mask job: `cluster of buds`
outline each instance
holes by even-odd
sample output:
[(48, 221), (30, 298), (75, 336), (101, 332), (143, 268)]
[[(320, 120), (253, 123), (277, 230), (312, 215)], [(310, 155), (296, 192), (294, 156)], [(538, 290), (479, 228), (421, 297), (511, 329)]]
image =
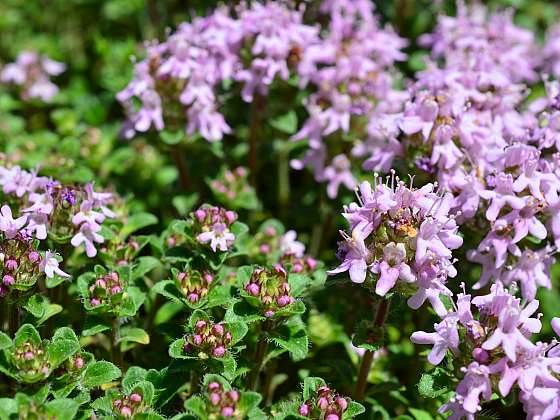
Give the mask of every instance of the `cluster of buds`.
[(207, 271), (201, 272), (197, 270), (179, 271), (175, 276), (176, 284), (178, 288), (188, 300), (189, 302), (194, 303), (198, 302), (202, 298), (206, 296), (214, 280), (214, 275)]
[(317, 261), (313, 257), (305, 255), (303, 257), (299, 257), (292, 253), (286, 253), (281, 256), (280, 260), (280, 264), (285, 267), (290, 264), (291, 268), (290, 271), (293, 273), (302, 273), (309, 274), (313, 272), (317, 266)]
[(119, 417), (129, 418), (144, 411), (145, 406), (143, 403), (143, 396), (138, 392), (134, 392), (129, 395), (120, 395), (113, 400), (112, 404), (113, 412)]
[(273, 253), (278, 250), (278, 246), (280, 238), (279, 233), (275, 227), (271, 226), (267, 226), (266, 228), (258, 232), (255, 236), (255, 250), (252, 252), (258, 256), (267, 256)]
[(317, 388), (316, 395), (306, 401), (300, 406), (298, 411), (300, 415), (313, 419), (340, 420), (348, 406), (348, 400), (324, 385), (323, 387)]
[(25, 342), (14, 349), (12, 354), (15, 368), (16, 368), (20, 376), (26, 381), (33, 382), (47, 378), (51, 371), (51, 367), (49, 363), (44, 349), (42, 345), (36, 345), (29, 342)]
[(235, 236), (229, 229), (232, 224), (237, 220), (237, 214), (233, 211), (218, 207), (202, 206), (192, 214), (192, 218), (194, 222), (194, 229), (196, 233), (196, 238), (199, 243), (204, 244), (208, 244), (215, 253), (217, 249), (224, 252), (229, 250), (233, 244)]
[(259, 299), (263, 310), (264, 316), (268, 318), (273, 317), (276, 311), (289, 305), (294, 302), (294, 298), (289, 294), (290, 290), (290, 286), (287, 279), (287, 274), (283, 267), (279, 265), (275, 265), (271, 270), (266, 270), (262, 268), (258, 268), (253, 271), (250, 281), (245, 286), (245, 291), (250, 295)]
[(131, 263), (131, 262), (137, 254), (140, 249), (140, 245), (137, 240), (133, 236), (127, 240), (122, 242), (114, 243), (116, 242), (110, 242), (107, 246), (103, 246), (99, 249), (102, 253), (112, 255), (118, 266), (125, 266)]
[(248, 176), (248, 172), (246, 168), (242, 167), (238, 167), (233, 170), (227, 170), (220, 174), (220, 176), (216, 179), (211, 181), (210, 185), (215, 194), (220, 198), (224, 198), (227, 201), (234, 200), (243, 194), (250, 192), (249, 184), (247, 180)]
[(209, 408), (207, 413), (210, 419), (223, 417), (227, 418), (236, 417), (236, 406), (241, 394), (237, 390), (233, 390), (226, 391), (220, 383), (216, 382), (210, 382), (207, 387), (207, 398), (209, 402)]
[(34, 249), (33, 242), (19, 234), (13, 238), (6, 239), (0, 243), (0, 297), (7, 295), (10, 289), (14, 288), (18, 290), (26, 290), (36, 283), (41, 273), (41, 255)]
[(185, 353), (197, 352), (199, 358), (204, 358), (210, 357), (221, 358), (226, 354), (227, 348), (232, 343), (232, 334), (227, 328), (227, 324), (221, 323), (215, 323), (201, 319), (196, 322), (193, 334), (188, 334), (184, 337), (185, 342), (183, 349)]
[(122, 301), (124, 286), (121, 281), (117, 272), (110, 272), (99, 278), (97, 278), (89, 288), (89, 302), (92, 307), (96, 307), (105, 304), (110, 304), (114, 306)]

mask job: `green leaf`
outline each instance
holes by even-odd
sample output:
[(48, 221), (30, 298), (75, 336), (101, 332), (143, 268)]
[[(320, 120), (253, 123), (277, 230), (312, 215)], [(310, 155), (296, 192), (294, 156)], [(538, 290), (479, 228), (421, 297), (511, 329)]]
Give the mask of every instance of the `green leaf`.
[(154, 257), (150, 256), (143, 256), (136, 259), (137, 263), (133, 266), (131, 278), (134, 280), (143, 277), (143, 276), (161, 265), (160, 260)]
[(426, 373), (422, 374), (421, 378), (418, 384), (418, 390), (421, 395), (428, 398), (435, 398), (447, 392), (447, 388), (436, 385), (436, 381), (438, 374), (438, 370), (433, 373)]
[(93, 388), (104, 384), (113, 381), (121, 376), (121, 372), (119, 368), (113, 364), (109, 362), (105, 361), (98, 361), (92, 363), (88, 365), (84, 373), (83, 381), (83, 385), (88, 388)]
[(242, 266), (237, 269), (236, 277), (236, 281), (237, 285), (239, 288), (243, 288), (249, 281), (253, 272), (253, 267), (251, 266)]
[(2, 332), (0, 332), (0, 350), (3, 350), (8, 348), (12, 346), (12, 341), (10, 337), (6, 334)]
[(410, 413), (412, 414), (415, 420), (433, 420), (433, 417), (426, 411), (419, 409), (413, 408), (409, 408)]
[(297, 131), (298, 121), (296, 113), (292, 110), (285, 114), (275, 118), (271, 119), (269, 123), (274, 128), (284, 133), (289, 134), (293, 134)]
[(52, 368), (54, 368), (61, 364), (64, 361), (74, 354), (80, 350), (80, 346), (76, 339), (76, 341), (68, 339), (57, 339), (47, 344), (46, 349), (47, 356)]
[(280, 347), (288, 351), (293, 359), (297, 361), (303, 359), (307, 356), (309, 344), (308, 338), (303, 325), (299, 322), (295, 322), (291, 320), (289, 322), (280, 326), (270, 333), (269, 336), (270, 340)]
[(343, 419), (351, 419), (365, 412), (365, 409), (363, 405), (354, 401), (350, 401), (346, 410), (343, 414)]
[(200, 419), (204, 419), (207, 418), (206, 411), (206, 406), (205, 402), (200, 396), (194, 396), (185, 401), (184, 407), (189, 411), (195, 415)]
[(184, 338), (181, 338), (176, 340), (170, 345), (169, 350), (168, 352), (170, 357), (178, 359), (192, 359), (193, 357), (185, 355), (184, 348), (185, 342)]
[(126, 327), (121, 329), (121, 335), (118, 342), (133, 342), (141, 344), (145, 344), (145, 345), (150, 343), (150, 338), (147, 332), (140, 328), (128, 328)]
[(122, 238), (126, 238), (132, 233), (137, 231), (145, 227), (156, 224), (158, 223), (158, 219), (153, 215), (149, 213), (138, 213), (130, 216), (121, 230), (120, 235)]
[(111, 329), (112, 327), (108, 322), (101, 318), (96, 316), (88, 316), (85, 323), (84, 328), (82, 331), (82, 336), (89, 336), (97, 334), (107, 330)]
[(19, 328), (15, 335), (14, 342), (14, 346), (18, 347), (22, 345), (26, 342), (29, 342), (35, 345), (41, 345), (41, 339), (39, 334), (35, 327), (30, 324), (25, 324)]
[(191, 193), (193, 194), (186, 195), (176, 196), (172, 199), (172, 203), (175, 208), (179, 214), (179, 215), (183, 216), (187, 216), (188, 214), (193, 208), (198, 200), (198, 193)]
[(160, 137), (163, 142), (170, 145), (174, 145), (178, 144), (185, 138), (185, 134), (184, 130), (180, 130), (174, 131), (164, 130), (160, 132)]
[(46, 404), (46, 410), (48, 414), (54, 418), (65, 419), (73, 419), (78, 411), (79, 405), (76, 401), (66, 398), (62, 398), (51, 401)]

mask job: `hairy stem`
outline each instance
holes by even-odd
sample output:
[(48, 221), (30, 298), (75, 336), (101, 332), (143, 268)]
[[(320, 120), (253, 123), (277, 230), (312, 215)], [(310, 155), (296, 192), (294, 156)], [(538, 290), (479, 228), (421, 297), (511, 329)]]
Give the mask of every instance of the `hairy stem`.
[[(367, 384), (367, 380), (372, 366), (374, 352), (371, 350), (367, 350), (362, 359), (355, 391), (355, 399), (359, 401), (363, 400)], [(376, 310), (374, 321), (374, 328), (382, 328), (385, 323), (390, 305), (390, 300), (384, 298), (379, 303)]]

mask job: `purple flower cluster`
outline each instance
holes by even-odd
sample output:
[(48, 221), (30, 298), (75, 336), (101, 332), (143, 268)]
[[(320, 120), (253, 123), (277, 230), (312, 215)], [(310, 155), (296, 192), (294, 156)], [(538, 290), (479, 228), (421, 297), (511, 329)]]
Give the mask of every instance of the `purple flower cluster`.
[(114, 413), (125, 418), (130, 418), (136, 415), (144, 412), (145, 406), (143, 397), (140, 392), (136, 391), (128, 395), (121, 395), (114, 398), (112, 402), (112, 407)]
[[(550, 287), (548, 271), (555, 249), (543, 241), (551, 238), (556, 248), (560, 243), (559, 194), (558, 147), (557, 142), (560, 125), (558, 86), (556, 82), (547, 82), (548, 97), (537, 100), (528, 107), (523, 106), (527, 83), (535, 81), (540, 60), (534, 50), (533, 33), (513, 25), (510, 13), (498, 13), (487, 16), (483, 8), (460, 5), (457, 17), (441, 17), (434, 33), (423, 37), (422, 42), (432, 48), (432, 58), (409, 90), (411, 98), (406, 104), (403, 112), (385, 115), (374, 123), (385, 129), (385, 135), (372, 149), (372, 154), (366, 165), (368, 169), (387, 171), (396, 159), (415, 162), (419, 170), (436, 179), (441, 188), (454, 194), (450, 210), (461, 224), (475, 225), (485, 233), (477, 248), (468, 253), (469, 260), (482, 264), (483, 273), (475, 288), (483, 287), (489, 280), (499, 280), (507, 285), (514, 281), (520, 282), (523, 297), (528, 300), (534, 298), (538, 286)], [(538, 248), (527, 242), (541, 242)]]
[(341, 420), (348, 406), (348, 400), (334, 391), (327, 387), (323, 386), (318, 388), (315, 395), (310, 399), (306, 401), (300, 406), (298, 411), (301, 416), (307, 417), (312, 419)]
[(121, 280), (117, 272), (110, 272), (99, 278), (95, 279), (88, 289), (89, 295), (89, 304), (93, 309), (102, 305), (116, 306), (122, 302), (125, 286)]
[(239, 413), (237, 409), (237, 404), (240, 398), (240, 394), (236, 389), (224, 390), (224, 388), (219, 382), (210, 382), (207, 387), (207, 392), (206, 397), (209, 403), (209, 409), (207, 413), (212, 419), (212, 415), (227, 418), (237, 417)]
[(401, 50), (407, 43), (391, 29), (381, 27), (373, 12), (373, 4), (366, 0), (325, 0), (321, 6), (321, 11), (330, 17), (330, 23), (325, 34), (314, 43), (307, 44), (301, 55), (301, 61), (297, 69), (301, 87), (308, 86), (316, 90), (307, 98), (306, 109), (309, 116), (293, 140), (309, 140), (309, 148), (302, 160), (292, 160), (292, 168), (299, 169), (308, 166), (312, 167), (316, 181), (327, 183), (327, 193), (330, 198), (336, 198), (340, 184), (352, 190), (357, 183), (351, 171), (349, 156), (357, 158), (367, 154), (367, 145), (362, 141), (368, 138), (368, 121), (375, 121), (381, 114), (400, 111), (406, 94), (393, 89), (395, 70), (394, 63), (405, 58)]
[[(250, 7), (243, 3), (235, 11), (236, 18), (232, 17), (232, 11), (225, 7), (216, 9), (209, 17), (195, 17), (192, 22), (183, 24), (163, 42), (147, 45), (146, 58), (136, 64), (134, 77), (126, 88), (118, 94), (117, 98), (124, 106), (130, 118), (122, 131), (126, 137), (132, 138), (136, 132), (146, 132), (152, 127), (159, 131), (167, 127), (173, 129), (185, 128), (188, 135), (199, 134), (208, 141), (217, 141), (232, 131), (220, 111), (220, 89), (224, 83), (235, 81), (242, 84), (242, 99), (252, 103), (255, 94), (266, 95), (270, 84), (277, 78), (285, 80), (290, 76), (290, 65), (296, 51), (300, 51), (317, 36), (318, 29), (302, 23), (303, 10), (293, 10), (280, 3), (270, 1), (264, 4), (252, 2)], [(135, 101), (140, 101), (140, 109), (135, 105)]]
[(201, 244), (208, 244), (213, 252), (220, 251), (225, 252), (230, 250), (235, 239), (235, 235), (229, 230), (230, 226), (237, 220), (237, 215), (235, 212), (218, 207), (206, 206), (202, 206), (191, 215), (194, 231), (196, 235), (196, 240)]
[(17, 166), (9, 168), (0, 166), (0, 186), (4, 195), (17, 202), (22, 216), (16, 219), (13, 218), (11, 209), (6, 205), (2, 207), (0, 215), (0, 229), (9, 238), (21, 231), (24, 236), (33, 236), (40, 240), (45, 240), (49, 234), (63, 241), (71, 235), (70, 243), (76, 248), (83, 245), (89, 258), (97, 254), (96, 244), (104, 243), (104, 238), (100, 235), (101, 225), (107, 218), (115, 218), (115, 213), (107, 207), (114, 201), (113, 193), (104, 192), (95, 192), (91, 183), (82, 187), (66, 186), (50, 178), (38, 176), (35, 172), (26, 171)]
[(290, 295), (290, 286), (287, 279), (287, 274), (284, 268), (280, 265), (276, 265), (270, 270), (266, 270), (262, 268), (256, 268), (253, 272), (249, 281), (243, 288), (251, 297), (258, 299), (258, 304), (265, 317), (270, 318), (274, 316), (277, 311), (295, 302), (295, 298)]
[(214, 281), (214, 275), (207, 271), (202, 272), (192, 269), (178, 272), (174, 278), (178, 288), (191, 303), (195, 303), (208, 294), (208, 292)]
[(440, 195), (434, 192), (434, 186), (429, 184), (417, 190), (408, 187), (393, 174), (385, 185), (376, 176), (373, 188), (367, 180), (360, 185), (358, 196), (359, 202), (346, 206), (343, 214), (350, 226), (350, 233), (341, 231), (344, 240), (339, 243), (338, 256), (342, 263), (335, 269), (328, 272), (332, 274), (348, 271), (351, 281), (362, 284), (368, 275), (375, 280), (375, 290), (378, 295), (384, 296), (391, 291), (398, 291), (407, 294), (413, 294), (408, 301), (409, 306), (417, 309), (428, 299), (438, 314), (445, 314), (445, 308), (440, 299), (440, 294), (451, 295), (451, 291), (445, 286), (448, 277), (454, 277), (457, 273), (453, 265), (452, 250), (462, 246), (462, 239), (457, 233), (457, 225), (454, 218), (448, 214), (453, 200), (451, 194)]
[[(446, 313), (430, 333), (419, 331), (410, 336), (412, 341), (419, 344), (429, 344), (433, 346), (427, 360), (434, 365), (440, 364), (448, 352), (452, 354), (456, 364), (463, 365), (460, 369), (461, 380), (458, 385), (455, 394), (448, 403), (440, 408), (441, 413), (452, 411), (452, 418), (457, 419), (461, 418), (474, 419), (477, 412), (481, 410), (482, 402), (490, 400), (494, 392), (506, 397), (516, 386), (528, 418), (535, 419), (551, 419), (560, 416), (560, 382), (556, 374), (560, 368), (560, 350), (555, 339), (551, 343), (533, 342), (529, 338), (541, 330), (540, 314), (533, 317), (539, 306), (538, 300), (523, 302), (499, 283), (494, 283), (489, 294), (473, 298), (463, 293), (458, 295), (453, 309)], [(554, 318), (552, 325), (556, 333), (560, 333), (560, 319)]]
[(201, 319), (196, 322), (193, 333), (185, 335), (183, 349), (186, 354), (196, 353), (201, 358), (211, 357), (220, 358), (226, 355), (227, 349), (230, 345), (232, 341), (232, 335), (226, 323), (215, 323), (211, 321), (206, 321)]
[(57, 86), (49, 80), (51, 76), (57, 76), (64, 72), (66, 66), (62, 63), (53, 60), (44, 55), (42, 56), (35, 52), (25, 51), (20, 53), (15, 62), (5, 65), (0, 73), (0, 81), (4, 83), (16, 85), (19, 89), (22, 100), (38, 99), (44, 102), (50, 102), (59, 90)]

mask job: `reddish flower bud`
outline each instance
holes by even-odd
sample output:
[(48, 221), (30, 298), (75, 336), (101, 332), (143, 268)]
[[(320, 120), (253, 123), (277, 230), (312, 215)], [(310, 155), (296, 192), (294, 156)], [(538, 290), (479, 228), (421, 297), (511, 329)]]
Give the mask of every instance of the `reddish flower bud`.
[(472, 354), (473, 358), (480, 363), (484, 363), (488, 361), (490, 357), (489, 353), (485, 350), (479, 347), (478, 347), (474, 349), (473, 348)]
[(225, 417), (229, 417), (233, 416), (234, 412), (234, 408), (232, 407), (223, 407), (221, 411), (221, 415)]
[(257, 296), (260, 292), (260, 288), (258, 284), (256, 283), (250, 283), (246, 286), (246, 290), (250, 295), (255, 296)]
[(140, 394), (136, 393), (132, 393), (129, 398), (130, 398), (131, 401), (137, 403), (142, 401), (142, 396)]
[(17, 269), (18, 265), (16, 260), (12, 259), (10, 259), (5, 262), (5, 266), (7, 269), (12, 271)]
[(226, 351), (225, 347), (221, 346), (217, 346), (219, 347), (214, 348), (213, 352), (213, 356), (216, 357), (223, 357), (226, 352)]
[(335, 399), (336, 404), (338, 405), (341, 410), (341, 411), (345, 411), (348, 405), (348, 403), (346, 399), (340, 396)]
[(13, 276), (9, 275), (4, 275), (3, 278), (3, 284), (7, 286), (10, 286), (14, 284), (15, 282), (15, 280)]
[(31, 251), (28, 255), (28, 258), (30, 262), (34, 262), (33, 263), (38, 261), (40, 257), (39, 253), (35, 251)]
[(216, 406), (217, 405), (218, 405), (221, 400), (221, 398), (220, 394), (216, 393), (211, 393), (209, 398), (212, 405)]
[(212, 329), (212, 332), (214, 335), (221, 336), (224, 334), (224, 329), (223, 325), (219, 324), (215, 324)]
[(309, 415), (310, 409), (309, 405), (306, 403), (305, 403), (300, 406), (299, 410), (298, 410), (300, 415), (305, 416)]
[(198, 331), (200, 331), (206, 327), (207, 323), (207, 322), (201, 319), (202, 320), (198, 320), (195, 325), (195, 329)]
[(74, 361), (74, 367), (77, 369), (81, 369), (84, 365), (84, 359), (80, 357), (77, 357)]

